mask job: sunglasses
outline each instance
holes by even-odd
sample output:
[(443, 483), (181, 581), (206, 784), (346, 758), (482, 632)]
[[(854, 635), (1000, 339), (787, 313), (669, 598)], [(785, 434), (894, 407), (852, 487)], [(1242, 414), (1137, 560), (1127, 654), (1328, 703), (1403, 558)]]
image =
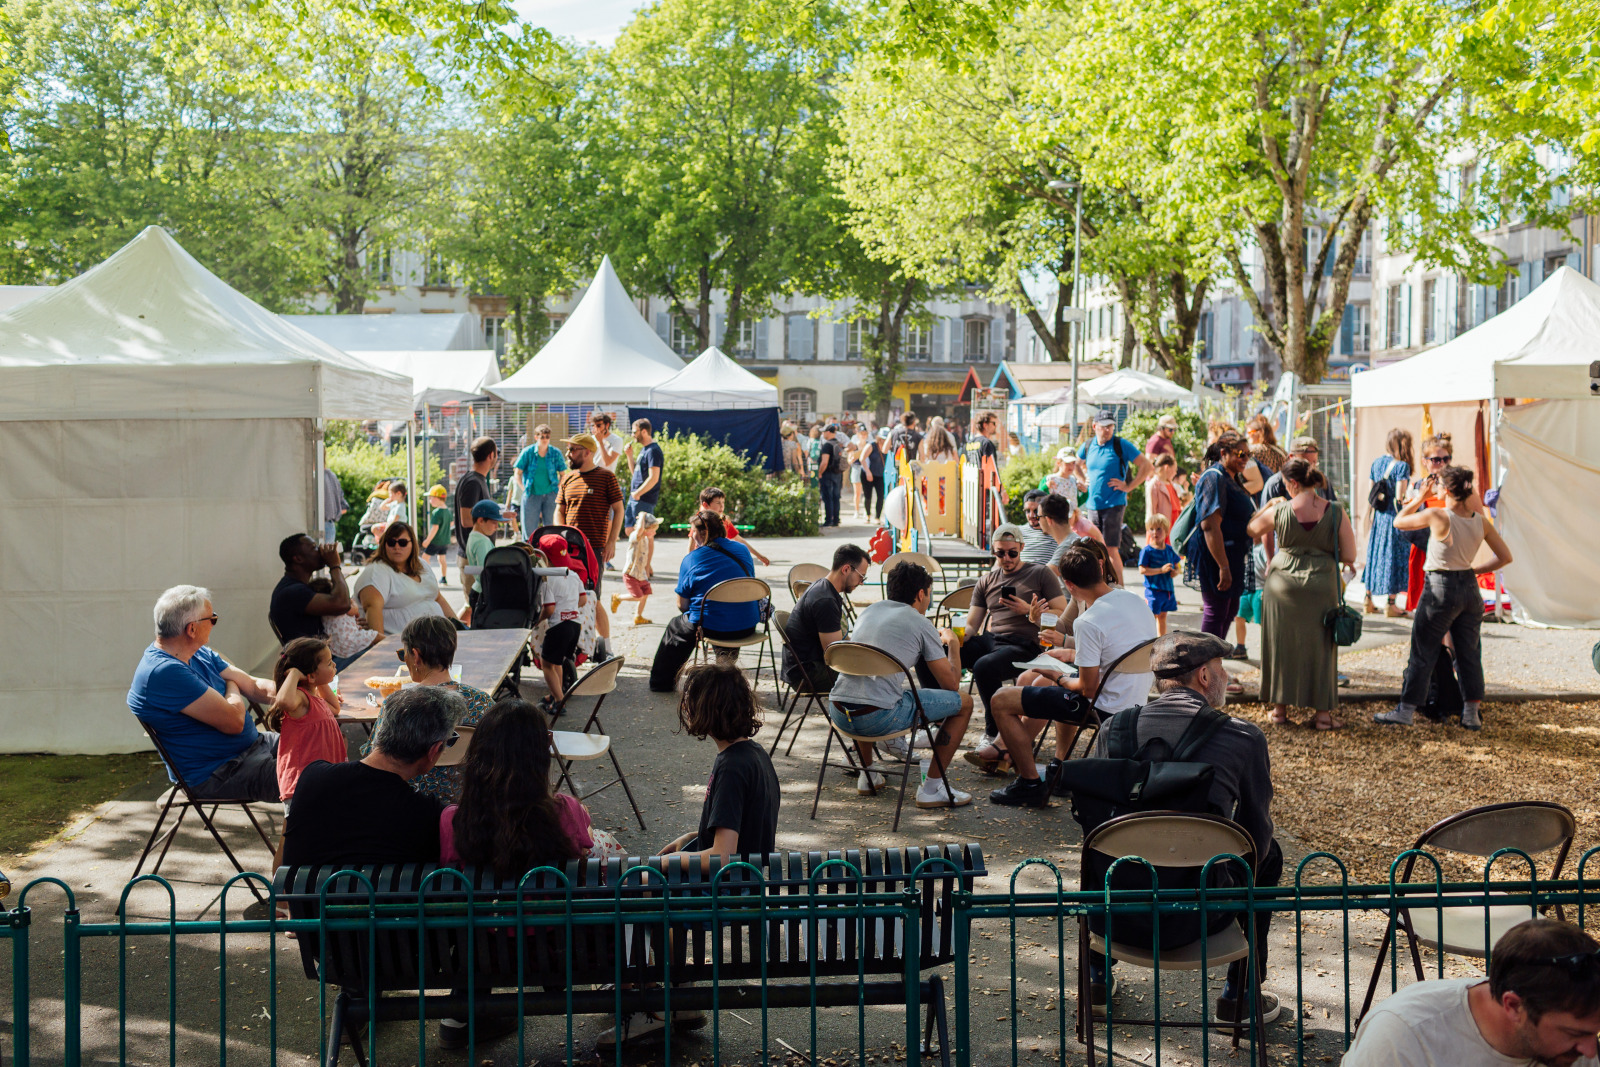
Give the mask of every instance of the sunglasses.
[(210, 622), (213, 626), (217, 624), (219, 620), (219, 616), (214, 613), (209, 616), (194, 620), (197, 622)]
[(998, 558), (1017, 558), (1020, 554), (1020, 549), (996, 549), (993, 554)]
[(402, 662), (406, 660), (411, 650), (405, 648), (396, 650), (397, 659)]
[(454, 746), (461, 737), (457, 731), (453, 730), (448, 738), (442, 741), (443, 746), (448, 749)]
[(386, 545), (392, 547), (409, 547), (412, 543), (410, 539), (401, 538), (399, 539), (390, 540), (385, 542)]
[(1445, 464), (1450, 462), (1452, 458), (1449, 454), (1442, 456), (1427, 456), (1426, 461), (1431, 464)]

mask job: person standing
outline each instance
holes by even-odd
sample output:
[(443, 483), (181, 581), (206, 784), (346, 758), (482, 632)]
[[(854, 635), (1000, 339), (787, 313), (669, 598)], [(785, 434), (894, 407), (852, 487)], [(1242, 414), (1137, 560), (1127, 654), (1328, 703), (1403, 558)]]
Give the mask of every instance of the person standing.
[(1326, 478), (1302, 458), (1290, 457), (1280, 471), (1290, 496), (1271, 502), (1249, 521), (1248, 534), (1257, 538), (1271, 535), (1276, 550), (1267, 569), (1262, 597), (1262, 701), (1272, 704), (1271, 722), (1289, 725), (1288, 706), (1309, 707), (1315, 712), (1311, 725), (1320, 730), (1340, 729), (1344, 724), (1331, 715), (1337, 704), (1337, 647), (1323, 619), (1329, 609), (1343, 603), (1338, 564), (1355, 561), (1355, 537), (1347, 514), (1318, 493)]
[(929, 421), (927, 433), (923, 437), (918, 446), (918, 458), (924, 463), (940, 462), (956, 459), (958, 448), (955, 438), (946, 427), (944, 419), (940, 416), (935, 416)]
[[(1313, 468), (1317, 468), (1320, 460), (1320, 447), (1313, 436), (1300, 436), (1292, 440), (1288, 458), (1299, 458)], [(1279, 470), (1267, 477), (1260, 492), (1259, 503), (1263, 507), (1274, 499), (1287, 499), (1290, 495), (1280, 466)], [(1337, 502), (1336, 494), (1325, 475), (1318, 491), (1322, 498), (1330, 502)], [(1260, 461), (1253, 460), (1248, 466), (1261, 467)], [(1246, 488), (1249, 489), (1249, 478), (1245, 477)]]
[(823, 527), (838, 527), (840, 523), (840, 507), (842, 491), (842, 478), (845, 454), (843, 444), (838, 438), (839, 424), (830, 422), (823, 429), (817, 467), (821, 497), (824, 511)]
[(917, 459), (923, 436), (918, 429), (918, 415), (908, 410), (902, 415), (901, 424), (893, 430), (889, 439), (888, 454), (892, 458), (901, 447), (906, 448), (906, 460)]
[(1170, 454), (1164, 454), (1153, 459), (1154, 475), (1146, 484), (1146, 516), (1160, 515), (1166, 519), (1169, 531), (1182, 509), (1179, 491), (1175, 482), (1176, 472), (1176, 462)]
[(635, 442), (640, 446), (634, 467), (629, 498), (626, 507), (623, 527), (624, 533), (631, 536), (636, 516), (641, 512), (655, 512), (662, 490), (662, 479), (664, 468), (664, 452), (654, 440), (652, 423), (643, 417), (634, 422), (631, 429)]
[(331, 469), (323, 468), (323, 495), (324, 543), (336, 543), (336, 528), (338, 519), (348, 512), (348, 503), (337, 475)]
[(531, 537), (538, 529), (551, 524), (554, 518), (560, 476), (567, 468), (566, 460), (560, 451), (552, 447), (552, 428), (546, 424), (539, 424), (534, 431), (534, 442), (522, 450), (514, 465), (515, 476), (519, 479), (522, 492), (522, 524), (524, 537)]
[(866, 517), (876, 521), (881, 521), (885, 490), (886, 447), (888, 439), (869, 436), (861, 452), (862, 487), (866, 505)]
[[(1122, 569), (1121, 552), (1123, 520), (1129, 493), (1145, 482), (1153, 471), (1152, 461), (1131, 442), (1117, 434), (1115, 416), (1110, 410), (1101, 410), (1094, 419), (1094, 439), (1084, 443), (1077, 455), (1088, 486), (1087, 517), (1100, 531), (1119, 575)], [(1130, 463), (1134, 469), (1132, 480), (1128, 480)]]
[(1171, 455), (1175, 457), (1175, 448), (1173, 440), (1178, 428), (1177, 420), (1172, 414), (1164, 414), (1158, 419), (1155, 431), (1147, 441), (1144, 452), (1153, 462), (1161, 455)]
[(1389, 503), (1387, 509), (1370, 508), (1368, 541), (1363, 579), (1366, 588), (1365, 611), (1371, 615), (1379, 612), (1373, 596), (1386, 596), (1386, 617), (1401, 617), (1407, 612), (1396, 604), (1396, 595), (1406, 590), (1409, 545), (1399, 536), (1394, 525), (1401, 504), (1405, 500), (1414, 465), (1411, 433), (1397, 427), (1388, 433), (1385, 455), (1374, 459), (1368, 475), (1374, 486), (1381, 482), (1387, 484)]
[(614, 431), (613, 415), (605, 412), (596, 412), (591, 415), (590, 424), (590, 431), (597, 441), (596, 464), (615, 474), (626, 459), (631, 466), (632, 458), (632, 448), (622, 436)]
[[(1445, 507), (1446, 500), (1437, 476), (1453, 462), (1453, 450), (1452, 435), (1446, 431), (1426, 437), (1421, 444), (1422, 466), (1418, 473), (1423, 475), (1411, 485), (1410, 496), (1420, 500), (1419, 508)], [(1426, 544), (1410, 543), (1408, 547), (1407, 608), (1413, 613), (1421, 600), (1425, 583)]]
[(780, 433), (784, 471), (806, 477), (805, 450), (798, 439), (796, 428), (793, 423), (785, 420), (780, 427)]
[[(618, 533), (622, 527), (624, 508), (624, 495), (615, 474), (595, 462), (600, 446), (592, 435), (582, 434), (562, 442), (568, 446), (567, 457), (570, 469), (562, 476), (558, 494), (556, 524), (578, 528), (597, 554), (595, 584), (597, 595), (603, 575), (598, 560), (610, 561), (614, 553)], [(596, 605), (596, 632), (602, 638), (609, 638), (609, 618), (598, 595)]]
[(455, 487), (455, 503), (456, 513), (455, 532), (459, 559), (465, 559), (468, 539), (473, 527), (472, 509), (480, 501), (491, 498), (493, 494), (488, 477), (498, 461), (498, 449), (494, 440), (486, 436), (475, 439), (469, 449), (473, 467), (461, 476)]
[[(1477, 578), (1511, 564), (1512, 554), (1497, 530), (1484, 519), (1483, 505), (1473, 490), (1473, 472), (1452, 465), (1433, 477), (1446, 496), (1446, 506), (1422, 508), (1423, 496), (1413, 496), (1395, 520), (1396, 530), (1429, 530), (1425, 564), (1426, 582), (1414, 615), (1408, 664), (1404, 673), (1401, 698), (1394, 710), (1376, 714), (1373, 721), (1390, 725), (1411, 725), (1416, 708), (1426, 701), (1429, 683), (1446, 633), (1450, 634), (1464, 702), (1460, 724), (1471, 731), (1481, 729), (1480, 707), (1484, 692), (1480, 634), (1484, 609)], [(1483, 565), (1474, 565), (1480, 546), (1486, 541), (1494, 554)]]
[(442, 586), (448, 584), (448, 550), (451, 540), (452, 524), (449, 511), (446, 505), (447, 492), (442, 485), (435, 485), (430, 490), (426, 501), (427, 509), (425, 518), (419, 525), (426, 530), (422, 540), (422, 551), (426, 563), (436, 558), (440, 567), (439, 581)]
[(820, 459), (822, 440), (822, 431), (820, 423), (813, 423), (810, 427), (807, 437), (803, 444), (806, 451), (807, 465), (806, 469), (809, 477), (814, 485), (818, 482), (818, 466)]
[[(1249, 459), (1248, 447), (1241, 436), (1232, 430), (1223, 432), (1206, 450), (1207, 468), (1196, 481), (1194, 499), (1198, 535), (1190, 538), (1190, 556), (1200, 580), (1202, 607), (1201, 631), (1225, 639), (1239, 608), (1243, 568), (1251, 543), (1248, 528), (1256, 503), (1238, 480)], [(1228, 682), (1228, 693), (1243, 692), (1237, 680)]]
[(848, 441), (845, 458), (849, 465), (850, 477), (853, 493), (853, 519), (860, 522), (862, 498), (864, 490), (863, 468), (866, 449), (872, 445), (864, 423), (858, 423), (855, 431)]

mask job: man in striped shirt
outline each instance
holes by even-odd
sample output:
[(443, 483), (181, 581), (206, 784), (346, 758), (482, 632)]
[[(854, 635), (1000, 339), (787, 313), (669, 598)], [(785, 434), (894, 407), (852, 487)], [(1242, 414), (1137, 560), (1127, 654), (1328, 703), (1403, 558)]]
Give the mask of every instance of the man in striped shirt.
[[(609, 562), (614, 555), (618, 534), (623, 525), (624, 495), (616, 475), (596, 462), (599, 446), (592, 434), (580, 434), (562, 442), (567, 448), (567, 457), (570, 469), (561, 475), (556, 505), (556, 524), (574, 527), (584, 534), (601, 561)], [(596, 630), (601, 638), (609, 639), (609, 620), (602, 599), (596, 596)], [(598, 595), (599, 578), (595, 588)]]

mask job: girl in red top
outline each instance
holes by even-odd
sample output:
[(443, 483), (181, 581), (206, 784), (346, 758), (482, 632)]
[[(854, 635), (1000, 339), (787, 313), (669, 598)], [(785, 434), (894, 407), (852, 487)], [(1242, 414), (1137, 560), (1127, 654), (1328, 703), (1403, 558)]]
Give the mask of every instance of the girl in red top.
[(274, 682), (278, 690), (266, 716), (268, 727), (280, 732), (277, 767), (280, 796), (287, 810), (301, 772), (311, 763), (321, 760), (339, 764), (347, 758), (347, 746), (335, 715), (339, 700), (329, 687), (337, 675), (330, 648), (322, 639), (299, 638), (289, 642), (282, 651), (274, 668)]

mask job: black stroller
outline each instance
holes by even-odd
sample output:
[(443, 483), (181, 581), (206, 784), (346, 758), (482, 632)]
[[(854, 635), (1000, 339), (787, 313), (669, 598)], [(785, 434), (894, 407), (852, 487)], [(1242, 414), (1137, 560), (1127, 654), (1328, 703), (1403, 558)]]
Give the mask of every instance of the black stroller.
[[(540, 612), (539, 589), (540, 579), (534, 569), (538, 562), (525, 544), (516, 544), (492, 548), (486, 555), (473, 592), (472, 630), (506, 629), (530, 629), (537, 623)], [(501, 688), (512, 696), (519, 692), (521, 667), (532, 664), (530, 650), (525, 647), (516, 667)]]

